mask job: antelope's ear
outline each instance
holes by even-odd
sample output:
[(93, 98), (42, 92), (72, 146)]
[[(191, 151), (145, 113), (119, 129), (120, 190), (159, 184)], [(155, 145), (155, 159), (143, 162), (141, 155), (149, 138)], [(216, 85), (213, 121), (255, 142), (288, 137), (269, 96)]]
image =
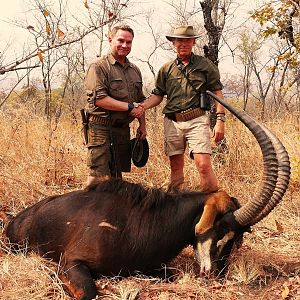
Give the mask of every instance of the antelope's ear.
[(230, 211), (234, 211), (237, 207), (235, 203), (229, 195), (224, 191), (220, 190), (220, 191), (210, 194), (206, 200), (204, 205), (204, 209), (201, 217), (199, 221), (195, 227), (195, 235), (197, 236), (204, 233), (208, 230), (214, 226), (215, 220), (218, 215), (223, 215)]

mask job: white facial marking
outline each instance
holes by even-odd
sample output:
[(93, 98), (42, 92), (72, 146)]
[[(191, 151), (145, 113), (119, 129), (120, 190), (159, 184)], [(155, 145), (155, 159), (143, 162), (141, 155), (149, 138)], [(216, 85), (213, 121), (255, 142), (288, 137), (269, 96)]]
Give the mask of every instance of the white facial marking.
[(102, 227), (106, 227), (114, 230), (118, 230), (119, 229), (115, 226), (114, 226), (111, 224), (107, 222), (104, 221), (98, 224), (100, 225), (97, 226)]
[(234, 233), (235, 232), (231, 231), (227, 233), (222, 239), (217, 242), (218, 252), (219, 254), (223, 249), (225, 245), (226, 245), (228, 241), (232, 239), (234, 237)]
[(198, 242), (197, 245), (196, 254), (196, 258), (198, 262), (200, 265), (200, 273), (201, 275), (209, 273), (211, 270), (211, 264), (210, 251), (212, 243), (212, 239), (208, 239), (202, 243)]

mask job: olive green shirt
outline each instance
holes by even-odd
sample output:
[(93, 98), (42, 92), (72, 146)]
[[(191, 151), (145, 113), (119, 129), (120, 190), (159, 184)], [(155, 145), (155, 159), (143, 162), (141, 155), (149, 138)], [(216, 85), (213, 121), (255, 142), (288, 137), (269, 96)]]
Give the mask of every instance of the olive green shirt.
[[(95, 100), (109, 96), (117, 100), (127, 102), (142, 102), (145, 98), (142, 88), (142, 76), (138, 67), (132, 63), (126, 58), (125, 64), (123, 65), (116, 61), (112, 54), (109, 54), (97, 59), (91, 63), (87, 71), (85, 79), (85, 88), (87, 95), (87, 101), (88, 103), (86, 108), (89, 113), (95, 113), (99, 115), (108, 116), (108, 111), (100, 107), (95, 106)], [(113, 119), (124, 119), (128, 118), (129, 112), (111, 111)]]
[(162, 66), (157, 75), (155, 89), (151, 92), (154, 94), (163, 96), (167, 95), (167, 99), (166, 104), (163, 110), (163, 113), (170, 113), (179, 112), (190, 108), (199, 106), (199, 97), (182, 73), (183, 71), (197, 90), (200, 91), (211, 90), (209, 91), (221, 90), (223, 86), (220, 81), (220, 76), (219, 71), (216, 65), (208, 59), (206, 58), (192, 53), (192, 54), (189, 64), (185, 66), (181, 64), (178, 58), (173, 61), (167, 63)]

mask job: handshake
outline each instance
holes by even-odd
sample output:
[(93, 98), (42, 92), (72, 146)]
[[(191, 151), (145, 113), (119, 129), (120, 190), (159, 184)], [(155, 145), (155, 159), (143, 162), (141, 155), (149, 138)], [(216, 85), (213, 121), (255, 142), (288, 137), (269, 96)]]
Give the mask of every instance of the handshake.
[(130, 115), (131, 116), (135, 118), (140, 118), (145, 112), (145, 108), (143, 103), (138, 103), (134, 102), (134, 104), (133, 102), (134, 108), (131, 110)]

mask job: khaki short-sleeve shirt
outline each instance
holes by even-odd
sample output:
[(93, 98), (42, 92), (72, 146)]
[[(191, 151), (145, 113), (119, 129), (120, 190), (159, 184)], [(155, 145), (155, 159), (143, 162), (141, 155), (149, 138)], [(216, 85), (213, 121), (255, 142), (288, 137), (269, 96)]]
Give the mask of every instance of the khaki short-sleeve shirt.
[[(109, 96), (117, 100), (127, 102), (142, 102), (145, 98), (142, 88), (142, 76), (140, 71), (137, 66), (132, 63), (126, 58), (126, 64), (122, 65), (116, 61), (112, 54), (107, 55), (97, 59), (91, 63), (86, 74), (85, 81), (85, 87), (87, 94), (88, 104), (86, 109), (90, 112), (96, 112), (102, 115), (107, 115), (107, 110), (94, 106), (94, 100), (103, 98)], [(112, 112), (114, 118), (123, 119), (128, 116), (128, 112)], [(93, 99), (88, 96), (94, 94), (95, 98)]]
[(163, 110), (163, 113), (170, 113), (179, 112), (190, 108), (199, 106), (199, 97), (182, 73), (183, 71), (198, 91), (211, 90), (209, 91), (221, 90), (223, 86), (220, 81), (220, 75), (217, 66), (207, 58), (197, 55), (192, 54), (191, 59), (189, 64), (185, 66), (181, 64), (181, 71), (178, 67), (179, 63), (178, 59), (167, 63), (162, 66), (157, 75), (155, 89), (151, 92), (154, 94), (163, 96), (167, 96), (166, 104)]

